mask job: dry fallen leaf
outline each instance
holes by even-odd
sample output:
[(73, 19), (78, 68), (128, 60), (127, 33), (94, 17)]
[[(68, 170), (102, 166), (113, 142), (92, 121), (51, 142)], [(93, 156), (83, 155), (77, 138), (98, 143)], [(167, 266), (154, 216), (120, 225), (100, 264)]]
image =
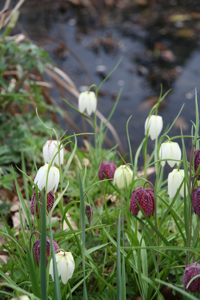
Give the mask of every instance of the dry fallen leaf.
[[(14, 229), (15, 227), (19, 229), (20, 229), (20, 221), (19, 208), (20, 206), (22, 217), (23, 223), (25, 220), (25, 216), (24, 216), (21, 204), (18, 200), (17, 202), (10, 207), (11, 217), (13, 224)], [(24, 200), (26, 204), (28, 203), (26, 202), (28, 201)]]
[(90, 162), (88, 158), (83, 158), (82, 161), (83, 166), (87, 166), (86, 167), (90, 165)]
[[(78, 229), (76, 224), (73, 220), (72, 222), (72, 219), (69, 214), (70, 213), (66, 213), (66, 216), (71, 226), (74, 230), (77, 230)], [(66, 222), (64, 220), (63, 229), (64, 230), (70, 230), (70, 229)]]
[(116, 202), (117, 196), (115, 195), (110, 195), (106, 194), (106, 200), (111, 200), (111, 202)]
[(6, 264), (9, 257), (9, 255), (7, 251), (5, 250), (0, 250), (0, 266), (2, 266), (2, 265), (1, 261), (2, 262), (5, 264)]
[(178, 117), (174, 125), (175, 128), (179, 130), (181, 127), (183, 130), (187, 130), (189, 126), (188, 125), (184, 118), (180, 116), (181, 117)]
[[(146, 173), (146, 177), (154, 173), (155, 173), (155, 167), (149, 167), (148, 169), (147, 167)], [(137, 175), (141, 177), (144, 176), (144, 171), (140, 171), (136, 173), (139, 174)], [(135, 179), (137, 179), (137, 176), (135, 176)]]

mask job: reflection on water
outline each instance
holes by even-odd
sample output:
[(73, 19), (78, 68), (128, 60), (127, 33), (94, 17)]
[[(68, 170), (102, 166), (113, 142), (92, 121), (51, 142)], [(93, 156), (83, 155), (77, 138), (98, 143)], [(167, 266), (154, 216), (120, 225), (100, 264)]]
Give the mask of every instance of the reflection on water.
[[(180, 134), (180, 125), (183, 129), (183, 133), (187, 135), (191, 133), (191, 120), (195, 120), (194, 88), (200, 89), (200, 54), (199, 47), (200, 25), (200, 6), (193, 1), (189, 11), (186, 5), (177, 6), (178, 1), (167, 1), (168, 6), (153, 6), (149, 7), (131, 6), (123, 8), (114, 9), (109, 13), (101, 7), (101, 13), (96, 9), (72, 6), (66, 1), (60, 1), (67, 6), (59, 7), (58, 3), (50, 7), (51, 1), (44, 2), (44, 6), (36, 7), (33, 1), (28, 1), (22, 9), (20, 22), (26, 32), (49, 52), (56, 64), (70, 76), (80, 90), (84, 86), (88, 86), (92, 83), (78, 62), (65, 50), (48, 40), (38, 36), (31, 36), (32, 32), (45, 34), (66, 44), (83, 62), (94, 83), (98, 86), (102, 80), (115, 66), (122, 56), (123, 58), (118, 68), (102, 87), (98, 102), (98, 107), (107, 118), (121, 87), (123, 88), (120, 100), (115, 113), (111, 120), (119, 135), (125, 150), (128, 151), (126, 132), (126, 122), (130, 115), (132, 116), (129, 125), (129, 131), (133, 154), (144, 136), (144, 122), (150, 110), (156, 102), (160, 92), (160, 85), (162, 84), (164, 92), (172, 87), (171, 91), (163, 102), (158, 112), (163, 118), (165, 127), (174, 120), (183, 104), (185, 104), (181, 116), (171, 131), (170, 136)], [(79, 116), (73, 111), (69, 112), (78, 126), (82, 126)], [(52, 90), (52, 96), (61, 104), (61, 100), (56, 90)], [(149, 140), (149, 146), (153, 149), (154, 143)], [(191, 142), (186, 140), (186, 146), (190, 147)]]

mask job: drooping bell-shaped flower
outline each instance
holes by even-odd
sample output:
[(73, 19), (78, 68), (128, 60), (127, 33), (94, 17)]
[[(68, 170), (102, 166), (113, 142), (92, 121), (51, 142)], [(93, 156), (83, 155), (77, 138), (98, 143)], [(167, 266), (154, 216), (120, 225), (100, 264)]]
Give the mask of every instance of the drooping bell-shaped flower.
[(90, 91), (88, 91), (80, 93), (79, 97), (78, 102), (79, 111), (82, 113), (83, 112), (86, 110), (89, 116), (90, 115), (96, 111), (97, 104), (97, 100), (94, 92)]
[(145, 134), (146, 136), (147, 132), (151, 139), (151, 140), (155, 140), (159, 135), (162, 130), (163, 126), (163, 121), (161, 116), (153, 115), (152, 115), (146, 119), (145, 124)]
[(127, 165), (122, 165), (116, 169), (114, 175), (114, 184), (116, 184), (117, 185), (119, 189), (121, 189), (130, 185), (132, 181), (133, 173), (129, 166)]
[(92, 225), (93, 221), (94, 213), (94, 208), (90, 205), (86, 205), (85, 209), (85, 213), (87, 218), (90, 225)]
[(194, 211), (198, 216), (199, 218), (200, 216), (200, 186), (199, 186), (195, 189), (193, 189), (192, 194), (192, 204)]
[[(166, 142), (161, 144), (159, 152), (159, 158), (162, 159), (166, 159), (168, 164), (172, 167), (176, 164), (178, 165), (181, 158), (181, 150), (178, 144), (179, 143), (168, 141)], [(161, 161), (161, 165), (164, 166), (165, 166), (166, 161)], [(177, 160), (177, 162), (175, 161), (169, 160), (172, 159)]]
[(99, 175), (99, 179), (102, 180), (103, 180), (107, 177), (108, 179), (112, 179), (114, 178), (114, 174), (117, 167), (115, 163), (116, 162), (110, 161), (111, 162), (107, 161), (104, 161), (106, 162), (102, 162), (100, 167), (98, 175)]
[[(34, 180), (34, 183), (37, 184), (38, 188), (41, 190), (45, 188), (46, 188), (47, 174), (48, 174), (47, 191), (48, 194), (53, 188), (55, 193), (55, 190), (56, 192), (59, 182), (60, 176), (59, 169), (53, 166), (49, 167), (49, 164), (45, 164), (45, 165), (41, 167), (38, 171)], [(49, 173), (48, 171), (48, 167), (49, 169)]]
[[(39, 220), (39, 212), (37, 202), (36, 196), (35, 192), (36, 194), (36, 190), (34, 187), (33, 193), (31, 198), (30, 209), (32, 214), (34, 215), (36, 210), (37, 217)], [(47, 195), (47, 210), (49, 213), (52, 208), (55, 200), (55, 197), (54, 190), (51, 190)], [(42, 204), (41, 198), (41, 194), (39, 191), (38, 194), (39, 204), (43, 205)]]
[(152, 189), (146, 189), (140, 186), (136, 190), (132, 192), (130, 203), (130, 211), (135, 215), (137, 215), (139, 211), (139, 208), (138, 203), (148, 218), (150, 218), (150, 216), (154, 214), (155, 209), (155, 205), (154, 192)]
[[(64, 154), (63, 149), (61, 144), (56, 141), (58, 140), (47, 140), (47, 141), (43, 147), (43, 155), (45, 163), (45, 164), (50, 162), (53, 158), (52, 164), (53, 166), (55, 162), (59, 167), (59, 158), (60, 160), (60, 164), (63, 164), (63, 160)], [(54, 155), (56, 157), (53, 159)]]
[[(168, 174), (168, 193), (170, 198), (173, 198), (175, 195), (177, 191), (182, 183), (182, 186), (180, 190), (180, 194), (183, 198), (184, 196), (184, 182), (183, 185), (182, 182), (184, 180), (185, 174), (183, 169), (177, 170), (179, 169), (174, 169), (173, 171)], [(188, 192), (187, 187), (186, 186), (186, 196)]]
[(195, 262), (195, 263), (186, 266), (183, 277), (183, 286), (185, 291), (189, 290), (188, 289), (193, 293), (197, 292), (196, 291), (200, 294), (200, 277), (197, 278), (193, 280), (190, 284), (188, 288), (187, 287), (187, 286), (191, 279), (195, 277), (196, 275), (200, 275), (200, 264), (199, 264)]
[[(200, 149), (199, 149), (195, 151), (194, 152), (194, 164), (195, 174), (197, 172), (199, 164), (200, 164)], [(198, 177), (198, 180), (200, 180), (200, 174)]]
[(17, 298), (12, 298), (9, 300), (30, 300), (30, 298), (26, 295), (22, 295)]
[[(56, 262), (57, 264), (58, 276), (61, 276), (61, 281), (62, 279), (63, 284), (66, 284), (68, 280), (72, 277), (75, 267), (75, 263), (71, 252), (67, 252), (61, 251), (59, 253), (55, 253)], [(51, 259), (50, 263), (49, 274), (51, 275), (53, 280), (54, 280), (53, 265), (53, 260)]]
[[(33, 251), (37, 266), (39, 267), (40, 259), (40, 252), (41, 244), (41, 240), (37, 240), (34, 244), (33, 247)], [(50, 238), (48, 237), (46, 237), (46, 266), (48, 263), (48, 258), (50, 254)], [(56, 241), (54, 240), (53, 239), (53, 243), (54, 249), (55, 251), (59, 249), (59, 247)]]

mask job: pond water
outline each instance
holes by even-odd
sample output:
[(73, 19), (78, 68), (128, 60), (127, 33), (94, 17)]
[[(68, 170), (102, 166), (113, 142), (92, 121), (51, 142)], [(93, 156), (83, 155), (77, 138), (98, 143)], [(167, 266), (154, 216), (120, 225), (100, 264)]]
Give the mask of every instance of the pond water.
[[(129, 117), (132, 116), (129, 125), (129, 131), (133, 155), (144, 136), (144, 124), (149, 112), (160, 94), (160, 85), (162, 84), (164, 92), (172, 88), (159, 109), (159, 115), (163, 116), (164, 128), (174, 120), (184, 103), (184, 108), (178, 121), (168, 136), (180, 135), (180, 125), (182, 126), (184, 135), (189, 135), (191, 131), (191, 120), (195, 121), (195, 89), (200, 90), (200, 6), (195, 1), (191, 1), (190, 11), (181, 0), (181, 5), (176, 1), (153, 1), (159, 4), (149, 6), (127, 5), (120, 5), (114, 9), (99, 8), (94, 5), (89, 7), (74, 6), (65, 1), (60, 1), (56, 4), (50, 1), (42, 1), (43, 5), (37, 6), (35, 1), (27, 1), (21, 9), (20, 22), (27, 34), (47, 51), (58, 66), (69, 75), (80, 91), (82, 86), (88, 86), (92, 83), (99, 85), (103, 77), (113, 69), (121, 58), (123, 59), (117, 69), (104, 84), (101, 89), (102, 92), (98, 100), (98, 108), (106, 118), (113, 106), (120, 88), (122, 88), (120, 100), (111, 121), (119, 135), (125, 151), (129, 151), (126, 134), (126, 123)], [(59, 51), (58, 45), (40, 35), (41, 33), (65, 43), (79, 58), (85, 66), (92, 79), (92, 82), (77, 61), (67, 51)], [(70, 115), (81, 129), (82, 125), (78, 114), (70, 110)], [(55, 88), (52, 92), (52, 97), (61, 104), (61, 100)], [(186, 140), (186, 145), (189, 153), (191, 142)], [(149, 141), (149, 149), (153, 149), (154, 142)], [(110, 133), (108, 133), (109, 138), (114, 142)], [(39, 36), (31, 36), (32, 32)], [(99, 68), (105, 68), (99, 73)], [(66, 131), (66, 124), (62, 124), (64, 128)], [(62, 95), (67, 99), (68, 95)]]

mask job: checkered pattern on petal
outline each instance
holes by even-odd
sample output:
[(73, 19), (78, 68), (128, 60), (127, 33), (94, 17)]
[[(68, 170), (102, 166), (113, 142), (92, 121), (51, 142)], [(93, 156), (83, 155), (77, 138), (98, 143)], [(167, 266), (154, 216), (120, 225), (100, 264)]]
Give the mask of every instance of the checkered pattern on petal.
[[(39, 220), (39, 213), (37, 203), (36, 194), (36, 190), (34, 187), (33, 193), (31, 198), (30, 209), (32, 214), (34, 215), (34, 214), (36, 210), (37, 217)], [(38, 194), (39, 202), (41, 202), (41, 195), (38, 191)]]
[[(56, 241), (53, 239), (53, 241), (54, 251), (58, 250), (60, 248)], [(50, 245), (50, 238), (48, 237), (46, 238)], [(60, 251), (55, 252), (57, 253)]]
[[(198, 167), (200, 163), (200, 149), (195, 151), (194, 152), (194, 164), (195, 174), (197, 171)], [(198, 180), (200, 180), (200, 176), (198, 176)]]
[[(30, 209), (32, 214), (34, 215), (34, 214), (36, 210), (37, 217), (39, 220), (39, 213), (37, 201), (36, 196), (36, 190), (34, 187), (33, 193), (31, 198)], [(50, 212), (50, 211), (53, 206), (55, 199), (55, 197), (54, 190), (51, 190), (47, 195), (47, 211)], [(41, 204), (41, 194), (42, 193), (38, 192), (39, 201)]]
[(194, 211), (198, 216), (199, 218), (200, 216), (200, 186), (199, 186), (195, 189), (193, 189), (192, 194), (192, 204)]
[[(34, 244), (33, 247), (33, 251), (37, 266), (39, 267), (40, 259), (40, 254), (41, 240), (37, 240)], [(48, 237), (46, 237), (46, 266), (48, 263), (48, 258), (50, 254), (50, 238)], [(53, 239), (53, 243), (54, 249), (55, 251), (59, 249), (59, 247), (56, 241), (54, 240)]]
[(47, 195), (47, 210), (49, 213), (52, 208), (55, 200), (55, 196), (53, 188)]
[[(190, 265), (188, 265), (186, 266), (183, 277), (183, 286), (185, 291), (187, 291), (187, 289), (186, 288), (190, 280), (197, 275), (199, 275), (200, 273), (200, 265), (198, 263), (194, 263)], [(197, 291), (200, 295), (200, 277), (192, 281), (188, 288), (192, 293), (195, 293)]]
[(106, 161), (102, 163), (99, 170), (99, 178), (100, 180), (104, 180), (106, 178), (105, 175), (106, 175), (108, 179), (112, 179), (114, 178), (114, 174), (117, 167), (115, 163), (111, 161), (111, 162)]
[(135, 215), (137, 215), (139, 211), (138, 203), (146, 215), (148, 217), (149, 217), (154, 214), (155, 208), (155, 203), (154, 194), (153, 190), (149, 189), (144, 189), (143, 187), (139, 187), (132, 193), (131, 197), (130, 206), (130, 211)]

